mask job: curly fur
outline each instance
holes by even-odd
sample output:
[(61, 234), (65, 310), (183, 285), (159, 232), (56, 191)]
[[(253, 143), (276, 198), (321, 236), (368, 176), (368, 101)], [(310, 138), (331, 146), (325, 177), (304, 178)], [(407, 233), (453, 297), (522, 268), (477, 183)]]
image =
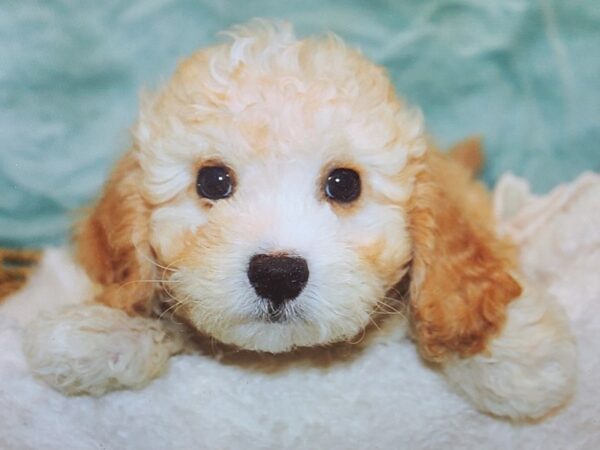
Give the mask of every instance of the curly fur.
[[(528, 294), (530, 288), (517, 269), (516, 251), (511, 243), (497, 237), (489, 199), (484, 187), (470, 178), (480, 164), (476, 152), (454, 152), (454, 159), (439, 153), (425, 138), (420, 114), (409, 108), (396, 96), (384, 71), (345, 46), (337, 37), (298, 40), (288, 25), (256, 22), (226, 32), (230, 41), (198, 52), (180, 65), (171, 81), (154, 97), (145, 100), (134, 132), (134, 145), (118, 165), (97, 204), (75, 234), (78, 259), (97, 288), (96, 300), (133, 316), (150, 314), (164, 301), (193, 329), (243, 349), (282, 353), (293, 349), (349, 341), (362, 333), (409, 269), (411, 278), (409, 312), (412, 333), (424, 359), (441, 364), (448, 377), (479, 409), (512, 418), (541, 416), (564, 402), (572, 391), (574, 346), (560, 309), (546, 295)], [(137, 387), (159, 373), (172, 350), (154, 338), (158, 332), (151, 319), (132, 317), (103, 308), (89, 309), (84, 314), (71, 310), (60, 316), (37, 322), (29, 335), (28, 353), (36, 371), (62, 391), (100, 393), (114, 387)], [(248, 284), (245, 268), (254, 253), (286, 251), (301, 255), (310, 263), (310, 278), (302, 294), (288, 308), (291, 320), (276, 324), (259, 319), (264, 306)], [(219, 161), (235, 171), (236, 192), (230, 199), (217, 202), (200, 199), (195, 192), (195, 175), (200, 167)], [(327, 202), (320, 192), (322, 181), (333, 167), (352, 167), (362, 176), (363, 192), (359, 200), (348, 207)], [(96, 363), (96, 359), (110, 361), (115, 353), (106, 351), (114, 339), (109, 332), (113, 326), (116, 339), (131, 346), (124, 352), (127, 369)], [(75, 341), (72, 350), (63, 331), (70, 330)], [(87, 326), (98, 320), (101, 335)], [(529, 342), (539, 342), (531, 354), (526, 352)], [(119, 330), (135, 339), (117, 339)]]
[(140, 388), (163, 372), (170, 356), (183, 350), (183, 338), (165, 327), (160, 321), (141, 317), (129, 317), (121, 310), (96, 304), (86, 304), (65, 307), (38, 317), (27, 329), (23, 342), (23, 347), (31, 369), (35, 375), (66, 394), (83, 394), (100, 395), (112, 390), (127, 388)]

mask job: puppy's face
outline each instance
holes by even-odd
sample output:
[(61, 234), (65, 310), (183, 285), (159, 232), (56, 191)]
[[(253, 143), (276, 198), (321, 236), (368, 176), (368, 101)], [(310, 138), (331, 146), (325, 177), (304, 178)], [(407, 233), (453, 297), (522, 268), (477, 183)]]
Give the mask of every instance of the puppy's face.
[(404, 274), (411, 250), (407, 228), (406, 203), (412, 191), (416, 162), (424, 151), (420, 119), (399, 103), (383, 71), (336, 40), (296, 40), (287, 29), (258, 28), (233, 30), (231, 42), (200, 52), (183, 63), (167, 87), (155, 98), (145, 103), (136, 130), (136, 155), (142, 168), (139, 187), (149, 208), (149, 241), (159, 264), (169, 267), (167, 287), (179, 304), (174, 308), (194, 327), (222, 341), (248, 349), (277, 352), (352, 338), (367, 325), (376, 305)]

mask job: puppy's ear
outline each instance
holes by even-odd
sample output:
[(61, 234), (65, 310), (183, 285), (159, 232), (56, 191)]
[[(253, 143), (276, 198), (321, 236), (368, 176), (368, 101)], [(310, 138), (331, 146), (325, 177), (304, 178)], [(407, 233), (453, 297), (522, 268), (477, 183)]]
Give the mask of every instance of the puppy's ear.
[(431, 150), (426, 158), (424, 169), (417, 178), (409, 212), (413, 254), (410, 310), (412, 329), (422, 355), (428, 360), (442, 362), (452, 355), (469, 356), (485, 351), (488, 340), (499, 332), (505, 321), (507, 304), (521, 294), (521, 287), (511, 275), (513, 257), (512, 249), (495, 235), (487, 194), (482, 186), (471, 180), (469, 170), (450, 158)]
[(482, 139), (478, 136), (472, 136), (453, 145), (449, 150), (448, 154), (451, 159), (453, 159), (464, 167), (472, 177), (476, 175), (481, 171), (484, 162), (484, 153), (482, 147)]
[(130, 314), (148, 314), (151, 309), (151, 302), (155, 283), (140, 281), (154, 279), (154, 268), (152, 252), (148, 243), (148, 208), (139, 192), (141, 169), (131, 150), (119, 163), (108, 182), (100, 199), (91, 212), (79, 225), (75, 231), (76, 257), (93, 281), (100, 286), (98, 300), (106, 305), (124, 310)]

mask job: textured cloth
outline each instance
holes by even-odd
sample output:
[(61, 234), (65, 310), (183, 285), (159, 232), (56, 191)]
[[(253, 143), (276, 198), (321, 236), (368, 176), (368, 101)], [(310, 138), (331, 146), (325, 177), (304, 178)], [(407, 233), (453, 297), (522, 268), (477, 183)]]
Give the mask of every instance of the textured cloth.
[(600, 391), (597, 384), (600, 371), (600, 205), (600, 176), (588, 174), (540, 199), (530, 194), (527, 183), (513, 176), (502, 178), (495, 193), (496, 210), (503, 219), (502, 229), (520, 241), (525, 270), (559, 299), (568, 312), (578, 343), (580, 359), (578, 392), (568, 406), (540, 424), (519, 426), (478, 413), (451, 390), (443, 378), (421, 362), (412, 343), (402, 338), (403, 328), (395, 335), (383, 336), (353, 358), (338, 360), (324, 368), (299, 363), (274, 374), (200, 354), (180, 355), (171, 360), (169, 372), (142, 390), (115, 392), (97, 399), (88, 397), (65, 397), (31, 378), (20, 349), (22, 326), (39, 310), (52, 308), (54, 303), (77, 301), (76, 270), (63, 250), (47, 250), (40, 268), (23, 291), (0, 305), (0, 416), (0, 448), (5, 449), (216, 449), (354, 449), (498, 449), (593, 450), (600, 441)]
[(41, 2), (8, 0), (0, 4), (0, 246), (58, 244), (65, 240), (72, 217), (65, 212), (78, 208), (97, 195), (107, 170), (130, 140), (126, 131), (135, 119), (138, 91), (144, 87), (154, 87), (171, 74), (178, 59), (212, 42), (217, 31), (256, 16), (282, 18), (293, 22), (301, 35), (332, 30), (387, 67), (400, 93), (423, 109), (431, 133), (444, 145), (472, 134), (483, 135), (488, 156), (485, 180), (492, 182), (507, 169), (527, 178), (538, 193), (571, 179), (584, 170), (600, 170), (600, 155), (597, 144), (600, 140), (600, 6), (597, 0), (506, 0), (404, 1), (270, 0), (243, 1), (213, 0), (182, 1), (164, 0), (49, 0)]

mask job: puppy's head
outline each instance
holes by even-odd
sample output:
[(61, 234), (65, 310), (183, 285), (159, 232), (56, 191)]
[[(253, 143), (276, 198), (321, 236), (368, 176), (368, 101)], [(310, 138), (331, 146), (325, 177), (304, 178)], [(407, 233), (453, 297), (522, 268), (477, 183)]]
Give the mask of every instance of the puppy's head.
[[(142, 283), (163, 274), (177, 313), (197, 329), (220, 340), (247, 349), (275, 352), (352, 338), (366, 326), (378, 302), (404, 275), (415, 248), (410, 229), (410, 203), (414, 203), (414, 185), (424, 166), (425, 145), (420, 116), (407, 109), (397, 97), (384, 72), (335, 38), (297, 40), (288, 27), (256, 23), (231, 30), (228, 43), (200, 51), (181, 64), (171, 81), (155, 98), (145, 100), (135, 131), (135, 145), (117, 169), (95, 211), (79, 231), (80, 257), (92, 277), (104, 286), (103, 301), (131, 311), (146, 309), (153, 295), (152, 283)], [(417, 226), (429, 229), (431, 222), (421, 218)]]

